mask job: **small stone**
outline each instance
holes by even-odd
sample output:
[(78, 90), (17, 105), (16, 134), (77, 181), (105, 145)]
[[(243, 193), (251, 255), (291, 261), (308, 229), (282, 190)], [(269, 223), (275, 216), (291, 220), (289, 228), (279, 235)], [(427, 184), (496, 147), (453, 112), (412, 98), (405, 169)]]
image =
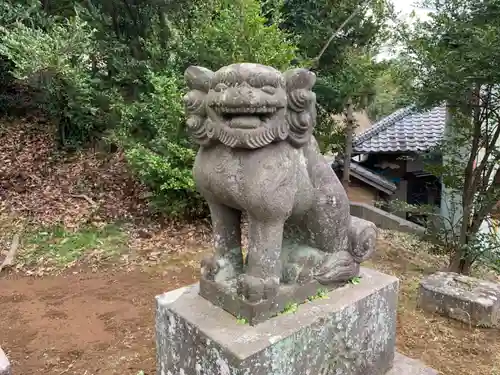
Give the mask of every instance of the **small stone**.
[(7, 357), (3, 351), (1, 347), (0, 348), (0, 375), (12, 375), (11, 366), (9, 361)]
[(385, 375), (438, 375), (437, 371), (426, 366), (418, 360), (412, 359), (398, 353), (395, 354), (395, 355), (393, 368)]
[(453, 319), (475, 326), (484, 327), (498, 327), (500, 324), (500, 284), (467, 276), (449, 272), (438, 272), (423, 279), (420, 284), (419, 305), (424, 310), (441, 314)]

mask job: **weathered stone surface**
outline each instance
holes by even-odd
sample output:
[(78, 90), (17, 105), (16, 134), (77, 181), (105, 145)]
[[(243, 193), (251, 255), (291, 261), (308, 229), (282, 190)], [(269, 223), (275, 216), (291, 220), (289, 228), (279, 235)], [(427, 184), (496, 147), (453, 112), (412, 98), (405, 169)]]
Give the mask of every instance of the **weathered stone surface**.
[[(274, 68), (257, 64), (241, 63), (223, 67), (215, 72), (194, 65), (186, 70), (185, 77), (189, 90), (185, 97), (188, 130), (200, 146), (194, 165), (193, 173), (197, 188), (207, 201), (211, 214), (214, 238), (215, 255), (203, 260), (201, 277), (225, 287), (234, 284), (238, 295), (253, 304), (266, 300), (268, 306), (276, 306), (275, 300), (283, 283), (307, 283), (314, 280), (326, 285), (346, 281), (358, 275), (360, 263), (369, 258), (375, 250), (376, 228), (372, 223), (351, 217), (347, 194), (331, 167), (320, 153), (318, 145), (312, 133), (316, 123), (316, 98), (313, 89), (316, 79), (315, 74), (304, 69), (293, 69), (282, 73)], [(284, 240), (315, 249), (312, 253), (289, 258), (284, 267), (282, 253)], [(249, 218), (248, 255), (244, 262), (241, 247), (241, 216), (244, 211)], [(218, 297), (206, 293), (205, 297)]]
[(427, 277), (422, 280), (420, 286), (419, 304), (421, 308), (427, 311), (439, 313), (449, 317), (475, 326), (488, 327), (500, 326), (500, 284), (458, 274), (449, 272), (438, 272)]
[[(200, 295), (211, 302), (240, 319), (244, 319), (251, 325), (255, 325), (275, 316), (282, 311), (288, 306), (295, 303), (302, 303), (309, 297), (316, 295), (319, 290), (325, 289), (318, 281), (312, 280), (303, 284), (294, 284), (281, 286), (276, 297), (252, 303), (238, 295), (235, 287), (228, 283), (217, 283), (213, 281), (201, 278), (200, 283)], [(325, 290), (329, 292), (334, 288)]]
[(3, 351), (1, 347), (0, 348), (0, 375), (12, 375), (11, 368), (9, 361), (7, 357)]
[(394, 357), (398, 279), (367, 269), (362, 269), (361, 283), (357, 285), (349, 284), (330, 293), (327, 299), (319, 299), (301, 305), (295, 313), (278, 316), (255, 326), (241, 323), (231, 315), (199, 296), (198, 286), (186, 287), (158, 296), (156, 318), (158, 375), (327, 375), (339, 373), (345, 375), (383, 375), (392, 367)]
[(393, 214), (368, 204), (359, 202), (350, 202), (350, 211), (351, 215), (361, 218), (374, 223), (378, 228), (414, 234), (420, 237), (425, 237), (426, 233), (426, 229), (422, 226), (416, 224)]
[(385, 375), (438, 375), (437, 371), (424, 365), (423, 363), (417, 360), (409, 358), (401, 354), (396, 352), (394, 359), (394, 363), (393, 368)]

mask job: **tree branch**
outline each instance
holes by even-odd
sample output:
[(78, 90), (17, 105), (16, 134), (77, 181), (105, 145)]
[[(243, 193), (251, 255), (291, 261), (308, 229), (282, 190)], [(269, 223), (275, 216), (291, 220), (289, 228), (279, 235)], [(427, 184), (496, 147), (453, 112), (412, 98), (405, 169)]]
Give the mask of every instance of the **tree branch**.
[(3, 261), (0, 265), (0, 272), (5, 268), (11, 267), (14, 263), (15, 256), (18, 250), (20, 243), (21, 231), (19, 231), (19, 232), (15, 234), (12, 240), (11, 246), (9, 251), (7, 255)]
[[(481, 133), (481, 122), (479, 121), (480, 111), (476, 107), (474, 111), (473, 132), (473, 138), (468, 161), (466, 166), (465, 173), (464, 188), (462, 193), (463, 205), (464, 209), (470, 205), (470, 199), (474, 193), (472, 189), (474, 185), (474, 163), (478, 150)], [(476, 85), (472, 90), (471, 97), (472, 95), (471, 101), (479, 100), (479, 97), (478, 93), (480, 89), (480, 86)]]
[[(481, 208), (476, 214), (470, 231), (475, 234), (478, 231), (481, 224), (489, 213), (490, 213), (498, 202), (496, 195), (497, 194), (493, 194), (495, 189), (499, 189), (494, 185), (496, 184), (491, 184), (486, 191), (484, 195), (486, 197), (495, 197), (492, 199), (490, 201), (484, 204)], [(495, 173), (494, 180), (500, 179), (500, 168), (498, 168)]]
[(318, 55), (314, 58), (312, 63), (313, 67), (317, 67), (320, 59), (327, 49), (333, 40), (343, 29), (347, 24), (347, 23), (351, 21), (358, 12), (366, 6), (368, 5), (368, 3), (372, 0), (365, 0), (364, 2), (357, 6), (349, 16), (331, 36), (320, 51)]
[[(495, 150), (498, 140), (500, 136), (500, 125), (497, 125), (495, 131), (491, 140), (487, 145), (484, 156), (479, 165), (474, 172), (474, 182), (472, 191), (476, 191), (478, 189), (479, 181), (487, 185), (489, 181), (484, 181), (484, 178), (479, 178), (486, 167), (490, 157), (491, 153)], [(494, 112), (498, 120), (500, 118), (498, 114)], [(491, 160), (490, 163), (494, 164)]]

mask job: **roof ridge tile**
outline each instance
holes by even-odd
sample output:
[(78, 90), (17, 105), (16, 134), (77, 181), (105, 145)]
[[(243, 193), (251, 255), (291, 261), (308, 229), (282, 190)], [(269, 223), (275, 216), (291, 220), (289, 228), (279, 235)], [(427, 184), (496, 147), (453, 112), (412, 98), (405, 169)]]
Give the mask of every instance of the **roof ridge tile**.
[(411, 105), (406, 107), (402, 108), (383, 118), (374, 124), (368, 129), (364, 132), (358, 135), (353, 141), (353, 146), (359, 145), (359, 144), (376, 135), (389, 127), (393, 125), (398, 121), (407, 116), (413, 113), (416, 107), (415, 105)]

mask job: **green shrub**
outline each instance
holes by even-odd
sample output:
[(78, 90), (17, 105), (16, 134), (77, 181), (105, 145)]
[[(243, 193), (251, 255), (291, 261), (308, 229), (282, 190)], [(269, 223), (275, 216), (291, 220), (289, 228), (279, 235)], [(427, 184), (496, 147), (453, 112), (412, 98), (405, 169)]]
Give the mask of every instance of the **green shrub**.
[[(179, 13), (179, 7), (145, 1), (136, 2), (126, 13), (114, 6), (115, 1), (91, 0), (87, 9), (81, 9), (69, 18), (59, 18), (44, 14), (44, 25), (29, 25), (17, 21), (1, 29), (0, 55), (5, 55), (14, 65), (12, 71), (17, 78), (44, 92), (40, 104), (59, 126), (59, 139), (62, 145), (81, 145), (94, 138), (102, 136), (123, 148), (131, 169), (155, 194), (153, 201), (159, 209), (171, 216), (198, 216), (206, 214), (206, 205), (195, 190), (191, 172), (196, 150), (185, 131), (182, 97), (184, 92), (183, 70), (190, 64), (202, 65), (214, 69), (235, 62), (250, 61), (287, 69), (294, 57), (295, 49), (288, 36), (273, 24), (269, 25), (261, 13), (259, 0), (223, 0), (195, 1), (186, 5), (186, 11)], [(72, 14), (64, 3), (64, 14)]]
[[(23, 86), (17, 82), (12, 72), (16, 65), (6, 56), (0, 53), (0, 114), (10, 114), (14, 111), (19, 109), (23, 106), (27, 106), (28, 94)], [(41, 11), (40, 1), (36, 0), (5, 0), (0, 3), (0, 24), (3, 29), (8, 29), (18, 23), (23, 23), (31, 27), (43, 25), (44, 18)], [(0, 47), (3, 43), (3, 39), (0, 34)]]
[(283, 70), (288, 68), (295, 57), (296, 47), (291, 42), (290, 35), (279, 29), (277, 23), (267, 24), (268, 20), (262, 15), (261, 2), (257, 0), (219, 0), (213, 2), (212, 14), (203, 9), (198, 9), (193, 16), (196, 21), (193, 26), (185, 29), (179, 47), (180, 52), (184, 59), (191, 63), (201, 65), (211, 69), (217, 69), (229, 63), (240, 62), (251, 62), (274, 66), (276, 68)]
[(289, 42), (288, 37), (275, 26), (266, 26), (266, 19), (261, 16), (259, 0), (212, 1), (213, 17), (207, 17), (208, 9), (195, 8), (191, 10), (190, 18), (192, 27), (187, 23), (171, 24), (171, 38), (168, 43), (160, 41), (162, 34), (153, 26), (149, 40), (144, 42), (143, 47), (149, 57), (148, 66), (141, 80), (144, 88), (149, 88), (132, 103), (120, 102), (113, 107), (120, 116), (120, 126), (114, 132), (114, 137), (125, 149), (128, 162), (140, 180), (151, 188), (155, 194), (153, 202), (156, 207), (170, 216), (204, 216), (207, 212), (205, 202), (196, 191), (191, 171), (195, 155), (195, 151), (185, 131), (184, 109), (181, 99), (184, 92), (183, 69), (187, 62), (215, 69), (232, 62), (249, 61), (272, 65), (285, 70), (294, 56), (295, 47)]
[(62, 23), (55, 22), (44, 29), (40, 27), (30, 27), (20, 22), (16, 22), (9, 28), (1, 28), (2, 45), (0, 43), (0, 53), (8, 58), (15, 66), (12, 72), (17, 79), (23, 80), (43, 94), (38, 98), (40, 106), (57, 122), (59, 132), (59, 140), (62, 145), (80, 144), (88, 140), (95, 133), (102, 129), (107, 117), (102, 113), (98, 100), (99, 96), (98, 83), (93, 72), (90, 57), (96, 50), (96, 44), (93, 35), (93, 29), (79, 17), (74, 17)]
[(121, 102), (115, 103), (114, 108), (120, 115), (120, 127), (113, 133), (113, 139), (124, 147), (127, 160), (131, 168), (141, 181), (151, 188), (155, 195), (153, 201), (155, 207), (171, 217), (187, 216), (196, 217), (204, 215), (206, 208), (203, 201), (196, 191), (191, 170), (194, 162), (195, 152), (192, 148), (185, 132), (183, 106), (180, 87), (182, 83), (174, 72), (154, 73), (150, 71), (146, 77), (151, 86), (151, 92), (142, 94), (137, 101), (130, 103)]

